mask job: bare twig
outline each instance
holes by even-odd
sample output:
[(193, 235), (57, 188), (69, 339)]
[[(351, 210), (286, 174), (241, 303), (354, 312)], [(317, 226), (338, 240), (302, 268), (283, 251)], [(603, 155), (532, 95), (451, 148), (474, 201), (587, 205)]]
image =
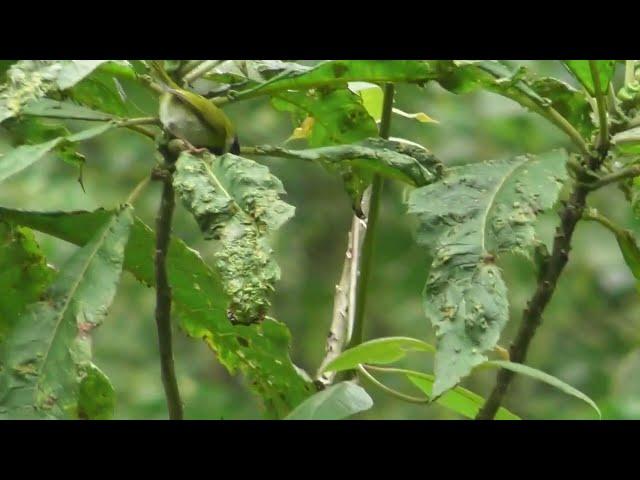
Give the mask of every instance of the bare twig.
[(156, 319), (161, 365), (161, 373), (170, 419), (175, 420), (183, 420), (183, 408), (177, 383), (172, 348), (171, 314), (172, 294), (167, 272), (166, 263), (170, 240), (172, 218), (175, 207), (175, 194), (172, 182), (171, 176), (167, 171), (167, 175), (157, 175), (153, 178), (162, 181), (163, 187), (161, 201), (156, 220), (156, 241), (155, 264), (156, 286)]

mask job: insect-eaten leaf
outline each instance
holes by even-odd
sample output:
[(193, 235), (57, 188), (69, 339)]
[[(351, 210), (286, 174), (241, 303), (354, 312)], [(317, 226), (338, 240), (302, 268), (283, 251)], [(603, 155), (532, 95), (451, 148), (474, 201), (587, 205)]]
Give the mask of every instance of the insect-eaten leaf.
[(216, 265), (221, 275), (225, 291), (230, 298), (229, 315), (238, 323), (253, 323), (263, 320), (270, 304), (269, 297), (280, 274), (279, 268), (272, 257), (272, 250), (268, 243), (268, 236), (293, 216), (295, 209), (278, 197), (285, 192), (281, 182), (265, 167), (251, 160), (229, 154), (217, 157), (207, 154), (198, 157), (184, 152), (177, 161), (174, 185), (185, 206), (195, 218), (205, 238), (219, 240), (222, 246), (216, 254)]
[(2, 351), (4, 342), (11, 333), (27, 305), (35, 302), (52, 280), (54, 273), (54, 269), (47, 262), (31, 230), (27, 228), (0, 221), (0, 292), (4, 292), (3, 298), (0, 302), (0, 358), (4, 358)]
[(79, 386), (78, 402), (76, 416), (81, 419), (107, 420), (112, 418), (115, 410), (116, 401), (114, 388), (107, 376), (96, 366), (92, 363), (88, 363), (81, 368), (81, 378)]
[(65, 90), (72, 87), (101, 65), (110, 60), (21, 60), (10, 67), (6, 74), (7, 82), (0, 87), (0, 123), (9, 118), (18, 115), (25, 104), (32, 100), (42, 97), (52, 90)]
[(77, 142), (88, 140), (102, 134), (115, 127), (116, 123), (106, 122), (82, 131), (64, 136), (57, 137), (45, 142), (32, 145), (21, 145), (11, 150), (0, 156), (0, 182), (21, 171), (42, 159), (48, 154), (55, 151), (59, 153), (64, 160), (76, 166), (81, 166), (85, 158), (74, 149), (73, 144)]
[(418, 242), (430, 249), (433, 259), (424, 292), (424, 309), (436, 332), (437, 342), (433, 396), (437, 397), (459, 383), (476, 366), (487, 360), (485, 353), (495, 347), (508, 318), (507, 291), (495, 258), (504, 252), (520, 253), (531, 259), (531, 250), (536, 243), (534, 225), (537, 215), (553, 206), (566, 177), (565, 164), (568, 155), (561, 150), (538, 156), (526, 155), (507, 160), (483, 162), (450, 169), (441, 181), (413, 190), (408, 201), (409, 212), (419, 217)]
[[(310, 147), (319, 147), (355, 143), (378, 134), (376, 122), (367, 111), (360, 96), (345, 87), (320, 89), (303, 92), (292, 91), (280, 92), (272, 98), (272, 104), (277, 110), (290, 112), (297, 118), (313, 117), (314, 121), (307, 139)], [(349, 163), (332, 164), (320, 161), (320, 164), (330, 172), (337, 173), (342, 177), (346, 191), (351, 200), (353, 209), (358, 216), (362, 217), (361, 202), (365, 190), (371, 184), (373, 176), (369, 171)]]
[[(173, 237), (170, 244), (167, 260), (167, 267), (178, 321), (183, 330), (192, 338), (205, 341), (216, 353), (219, 361), (232, 375), (240, 371), (246, 378), (246, 382), (250, 389), (260, 396), (264, 404), (266, 416), (270, 418), (282, 418), (316, 390), (314, 385), (306, 373), (291, 362), (290, 356), (291, 334), (285, 324), (268, 317), (262, 323), (249, 325), (232, 324), (227, 315), (228, 298), (224, 290), (219, 272), (205, 263), (198, 252), (190, 248), (181, 239)], [(0, 220), (22, 225), (82, 247), (90, 242), (94, 233), (108, 224), (114, 211), (106, 210), (63, 212), (34, 212), (9, 209), (0, 207)], [(155, 282), (154, 270), (155, 233), (137, 217), (133, 224), (125, 252), (124, 268), (146, 286), (153, 286)]]
[(363, 105), (371, 117), (377, 122), (381, 121), (383, 105), (384, 95), (382, 88), (378, 85), (366, 82), (350, 82), (348, 85), (349, 89), (360, 96)]
[(400, 139), (386, 140), (378, 137), (365, 140), (356, 144), (325, 147), (301, 150), (286, 149), (267, 145), (254, 148), (262, 154), (314, 162), (322, 162), (326, 164), (350, 164), (364, 170), (374, 173), (415, 186), (422, 186), (432, 182), (443, 174), (444, 166), (431, 152), (421, 145)]
[(348, 417), (369, 409), (373, 406), (373, 401), (364, 389), (353, 382), (347, 381), (338, 383), (318, 392), (307, 399), (292, 411), (284, 420), (341, 420)]
[[(91, 346), (90, 332), (102, 322), (114, 297), (121, 272), (126, 244), (133, 219), (131, 208), (127, 206), (122, 208), (99, 229), (89, 243), (75, 253), (60, 272), (51, 286), (38, 301), (29, 305), (9, 336), (3, 349), (2, 370), (0, 374), (0, 415), (9, 418), (68, 418), (77, 415), (82, 383), (90, 372)], [(85, 415), (102, 409), (84, 409)]]

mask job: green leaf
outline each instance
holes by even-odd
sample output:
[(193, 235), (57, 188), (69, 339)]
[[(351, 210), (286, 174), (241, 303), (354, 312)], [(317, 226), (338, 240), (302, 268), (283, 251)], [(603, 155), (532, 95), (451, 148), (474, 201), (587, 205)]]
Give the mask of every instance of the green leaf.
[(417, 215), (420, 221), (418, 242), (428, 247), (432, 254), (433, 260), (425, 288), (423, 302), (426, 314), (434, 327), (438, 341), (435, 363), (436, 380), (433, 395), (437, 397), (454, 386), (475, 367), (486, 360), (485, 352), (494, 348), (508, 319), (508, 304), (506, 287), (495, 262), (498, 255), (504, 252), (516, 252), (531, 258), (530, 250), (535, 244), (534, 222), (538, 214), (552, 207), (566, 177), (565, 164), (568, 155), (563, 151), (555, 151), (539, 156), (526, 155), (507, 160), (478, 163), (451, 169), (441, 181), (414, 190), (409, 197), (409, 212)]
[(618, 155), (635, 155), (640, 154), (640, 127), (637, 127), (618, 133), (612, 137), (612, 143)]
[(3, 357), (2, 349), (5, 340), (19, 320), (20, 316), (27, 305), (35, 302), (52, 280), (54, 271), (52, 267), (47, 264), (44, 256), (31, 230), (0, 221), (0, 292), (3, 292), (3, 298), (0, 302), (0, 358)]
[[(595, 96), (595, 88), (589, 60), (565, 60), (563, 63), (571, 73), (581, 84), (591, 96)], [(609, 84), (615, 72), (616, 60), (596, 60), (595, 62), (602, 90), (605, 94), (608, 92)]]
[(55, 149), (63, 147), (76, 142), (85, 141), (100, 135), (113, 128), (115, 128), (116, 124), (109, 122), (63, 137), (58, 137), (43, 143), (34, 145), (23, 145), (11, 150), (0, 156), (0, 182), (28, 167), (40, 160)]
[[(292, 363), (289, 354), (291, 335), (285, 324), (267, 317), (261, 324), (245, 325), (232, 325), (226, 314), (229, 299), (223, 290), (219, 273), (205, 264), (198, 252), (190, 248), (175, 236), (171, 241), (167, 259), (167, 265), (177, 316), (181, 326), (190, 337), (204, 340), (217, 354), (219, 360), (232, 374), (239, 370), (245, 375), (252, 390), (262, 397), (269, 416), (281, 418), (316, 390), (306, 375)], [(113, 212), (99, 209), (93, 212), (30, 212), (0, 208), (0, 219), (14, 222), (78, 245), (85, 245), (94, 233), (108, 221)], [(124, 268), (147, 286), (155, 285), (154, 264), (155, 240), (153, 231), (137, 218), (132, 227), (125, 253)]]
[(279, 195), (286, 193), (281, 183), (267, 168), (253, 161), (230, 154), (220, 156), (204, 155), (200, 158), (184, 152), (177, 161), (174, 186), (185, 207), (195, 218), (206, 239), (213, 239), (221, 241), (221, 248), (216, 254), (216, 267), (220, 271), (225, 291), (230, 298), (229, 315), (240, 323), (253, 323), (263, 318), (270, 304), (269, 297), (280, 275), (280, 269), (271, 257), (272, 252), (267, 240), (267, 235), (276, 230), (294, 215), (295, 208), (280, 200)]
[(304, 92), (283, 92), (273, 99), (272, 103), (277, 109), (285, 111), (301, 111), (315, 119), (312, 133), (308, 143), (313, 147), (339, 144), (354, 143), (377, 135), (377, 127), (374, 119), (369, 115), (362, 102), (361, 97), (346, 88), (337, 90)]
[(23, 106), (29, 101), (42, 97), (52, 90), (65, 90), (71, 88), (103, 63), (109, 60), (21, 60), (10, 67), (7, 73), (7, 83), (0, 87), (0, 123), (9, 118), (19, 114)]
[(302, 150), (295, 150), (269, 146), (263, 146), (253, 147), (261, 154), (307, 161), (314, 161), (329, 164), (349, 163), (360, 168), (374, 172), (386, 177), (404, 182), (414, 186), (421, 186), (432, 182), (443, 173), (444, 167), (432, 153), (420, 145), (376, 138), (371, 138), (357, 144), (326, 147)]
[(114, 297), (121, 272), (125, 248), (133, 219), (130, 207), (125, 207), (111, 217), (87, 244), (76, 252), (61, 271), (52, 285), (38, 302), (30, 304), (7, 340), (2, 363), (4, 368), (0, 377), (0, 414), (12, 418), (68, 418), (71, 412), (77, 411), (79, 386), (86, 376), (86, 367), (91, 357), (90, 332), (101, 324)]
[[(467, 418), (474, 419), (486, 400), (478, 395), (462, 387), (458, 386), (438, 397), (436, 403), (457, 413)], [(429, 397), (431, 397), (435, 377), (429, 374), (406, 370), (405, 375), (412, 383)], [(500, 407), (495, 418), (498, 420), (520, 420), (520, 418), (505, 408)]]
[(505, 361), (493, 360), (485, 363), (488, 365), (509, 370), (530, 377), (548, 384), (569, 395), (577, 398), (583, 401), (592, 407), (597, 413), (600, 418), (602, 418), (601, 412), (595, 402), (586, 395), (578, 390), (555, 377), (546, 373), (523, 364)]
[[(378, 134), (376, 122), (368, 113), (362, 103), (362, 99), (356, 94), (345, 88), (336, 90), (317, 90), (310, 92), (282, 92), (272, 99), (272, 103), (276, 109), (293, 112), (300, 117), (311, 117), (315, 120), (308, 140), (310, 147), (317, 147), (355, 143)], [(372, 174), (368, 171), (348, 163), (337, 164), (323, 162), (319, 163), (329, 171), (340, 174), (345, 184), (345, 189), (351, 198), (354, 210), (359, 213), (362, 195), (372, 180)]]
[(392, 82), (399, 82), (422, 83), (438, 77), (438, 61), (400, 60), (381, 61), (377, 60), (332, 60), (323, 62), (306, 71), (294, 71), (262, 85), (240, 93), (236, 96), (241, 98), (266, 94), (271, 94), (288, 90), (304, 90), (322, 87), (340, 87), (345, 85), (349, 82), (367, 82), (371, 83)]
[(80, 383), (78, 397), (77, 417), (83, 419), (107, 420), (112, 418), (115, 410), (116, 401), (114, 388), (107, 376), (96, 366), (89, 362), (83, 369), (84, 376)]
[(531, 88), (542, 97), (551, 101), (551, 106), (566, 119), (576, 128), (583, 138), (588, 140), (593, 133), (596, 127), (592, 118), (592, 107), (583, 91), (575, 89), (566, 83), (554, 78), (546, 77), (545, 78), (535, 79), (530, 82)]
[(621, 252), (626, 263), (636, 280), (640, 281), (640, 249), (633, 233), (629, 230), (620, 230), (614, 232)]
[(586, 113), (590, 107), (585, 97), (564, 83), (553, 79), (536, 79), (523, 66), (514, 71), (507, 66), (497, 61), (439, 61), (439, 74), (436, 79), (443, 87), (455, 93), (466, 93), (481, 89), (493, 92), (511, 99), (526, 108), (539, 114), (560, 128), (560, 122), (555, 118), (548, 116), (548, 107), (557, 108), (559, 112), (582, 133), (593, 132), (593, 123)]
[(311, 68), (292, 62), (285, 62), (278, 60), (226, 60), (209, 72), (201, 79), (196, 80), (193, 86), (199, 93), (207, 95), (220, 95), (232, 89), (236, 91), (241, 88), (249, 89), (258, 87), (270, 81), (285, 77), (291, 74), (305, 72)]
[(413, 338), (405, 337), (389, 337), (387, 338), (380, 338), (365, 342), (343, 352), (326, 366), (323, 371), (339, 371), (355, 369), (359, 364), (389, 364), (397, 361), (405, 357), (406, 353), (411, 351), (434, 352), (435, 348), (427, 343)]
[(384, 95), (382, 88), (377, 85), (365, 82), (350, 82), (348, 85), (349, 90), (359, 95), (362, 100), (362, 103), (370, 116), (377, 122), (381, 121)]
[(286, 417), (285, 420), (340, 420), (366, 410), (370, 409), (373, 405), (373, 401), (364, 389), (353, 382), (349, 381), (345, 381), (331, 386), (315, 394), (307, 399)]
[(65, 119), (73, 119), (93, 121), (104, 121), (113, 120), (113, 116), (84, 107), (70, 102), (53, 100), (48, 98), (42, 98), (30, 102), (23, 107), (21, 115), (40, 117), (47, 117)]
[(70, 97), (75, 101), (92, 109), (123, 117), (132, 116), (136, 114), (133, 103), (126, 98), (122, 85), (117, 77), (122, 77), (128, 80), (135, 78), (135, 73), (131, 66), (112, 63), (107, 63), (101, 65), (90, 74), (72, 88), (69, 93)]

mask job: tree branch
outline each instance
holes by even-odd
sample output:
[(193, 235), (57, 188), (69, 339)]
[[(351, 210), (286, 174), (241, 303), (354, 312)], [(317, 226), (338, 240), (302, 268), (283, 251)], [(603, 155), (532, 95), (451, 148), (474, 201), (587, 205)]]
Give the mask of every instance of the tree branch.
[[(331, 384), (335, 380), (336, 372), (323, 372), (324, 368), (341, 353), (344, 346), (348, 341), (352, 324), (350, 317), (352, 317), (349, 310), (351, 285), (351, 272), (355, 269), (355, 265), (358, 257), (354, 255), (360, 251), (360, 247), (357, 236), (354, 243), (354, 233), (358, 234), (358, 227), (353, 224), (348, 236), (348, 244), (342, 271), (339, 282), (336, 286), (331, 326), (329, 332), (326, 342), (325, 355), (318, 370), (316, 377), (316, 382), (320, 383), (323, 387)], [(357, 217), (352, 217), (359, 221)]]
[(205, 75), (212, 70), (224, 62), (224, 60), (205, 60), (190, 71), (185, 74), (182, 79), (186, 83), (191, 83), (197, 79)]
[(162, 171), (162, 174), (156, 173), (154, 179), (162, 181), (163, 186), (161, 201), (156, 220), (156, 241), (155, 264), (156, 286), (156, 322), (157, 326), (162, 378), (170, 419), (175, 420), (183, 420), (183, 408), (176, 378), (172, 348), (171, 311), (172, 295), (166, 267), (166, 259), (170, 242), (171, 226), (173, 214), (175, 207), (175, 195), (171, 175), (168, 171)]
[(608, 149), (609, 136), (608, 129), (608, 121), (605, 100), (606, 92), (603, 92), (596, 64), (594, 60), (589, 60), (589, 64), (592, 78), (594, 83), (595, 95), (599, 119), (599, 128), (598, 151), (603, 152)]
[[(540, 272), (535, 293), (528, 303), (523, 313), (523, 318), (516, 336), (509, 351), (509, 355), (512, 362), (523, 363), (525, 359), (531, 341), (542, 321), (542, 315), (555, 290), (559, 278), (568, 260), (572, 237), (577, 224), (583, 217), (586, 206), (586, 198), (592, 188), (587, 184), (590, 178), (590, 171), (579, 171), (569, 198), (560, 212), (560, 224), (556, 230), (552, 252)], [(512, 371), (501, 369), (498, 374), (496, 384), (485, 404), (476, 416), (477, 420), (486, 420), (493, 419), (502, 402), (515, 375)], [(606, 149), (600, 157), (588, 156), (587, 161), (588, 167), (592, 172), (600, 168), (606, 156)]]
[(640, 165), (633, 165), (633, 166), (626, 168), (602, 177), (595, 181), (588, 183), (584, 184), (585, 188), (591, 191), (601, 188), (612, 183), (618, 182), (625, 179), (640, 176)]
[[(582, 218), (586, 203), (586, 198), (588, 191), (584, 186), (575, 185), (569, 199), (560, 213), (561, 222), (556, 231), (552, 252), (539, 278), (536, 290), (523, 313), (523, 318), (515, 339), (510, 348), (509, 355), (512, 362), (523, 363), (525, 359), (531, 341), (542, 320), (542, 315), (555, 290), (557, 282), (568, 260), (572, 236), (577, 222)], [(496, 384), (485, 404), (476, 416), (477, 420), (492, 420), (499, 408), (515, 375), (512, 371), (501, 369), (498, 374)]]

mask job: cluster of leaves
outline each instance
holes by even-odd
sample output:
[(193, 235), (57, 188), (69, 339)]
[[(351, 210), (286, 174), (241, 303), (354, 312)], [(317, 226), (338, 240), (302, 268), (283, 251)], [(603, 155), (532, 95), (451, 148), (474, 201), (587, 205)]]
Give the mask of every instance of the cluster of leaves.
[[(488, 360), (487, 353), (495, 349), (508, 317), (507, 291), (496, 262), (502, 254), (513, 251), (533, 260), (532, 250), (540, 246), (533, 229), (537, 215), (553, 207), (568, 176), (565, 167), (569, 155), (562, 151), (471, 164), (447, 170), (426, 148), (403, 139), (381, 140), (376, 138), (382, 110), (382, 82), (424, 84), (434, 81), (454, 94), (484, 89), (510, 98), (586, 144), (598, 133), (593, 97), (597, 88), (609, 88), (616, 64), (612, 61), (598, 61), (596, 81), (588, 61), (566, 61), (566, 65), (585, 90), (579, 90), (555, 78), (539, 78), (522, 68), (515, 70), (498, 61), (324, 61), (312, 67), (281, 61), (234, 61), (174, 62), (171, 70), (195, 90), (221, 104), (265, 95), (277, 111), (290, 113), (295, 129), (291, 140), (306, 142), (306, 149), (263, 146), (248, 152), (316, 162), (342, 177), (357, 215), (363, 194), (376, 173), (414, 187), (408, 199), (409, 212), (420, 218), (419, 240), (433, 257), (424, 292), (425, 311), (437, 334), (435, 376), (420, 372), (403, 372), (429, 398), (470, 417), (478, 410), (481, 398), (457, 386), (462, 379), (482, 364), (523, 371), (527, 368)], [(22, 292), (0, 306), (0, 415), (12, 416), (107, 418), (113, 408), (113, 387), (91, 360), (89, 334), (106, 316), (123, 268), (142, 282), (153, 286), (153, 231), (133, 215), (133, 207), (125, 205), (113, 209), (88, 212), (29, 212), (0, 208), (3, 249), (0, 282)], [(172, 239), (168, 260), (168, 272), (180, 325), (189, 336), (206, 340), (229, 371), (241, 370), (264, 402), (268, 415), (281, 418), (294, 411), (289, 418), (344, 416), (371, 406), (355, 384), (340, 384), (310, 397), (317, 387), (289, 358), (290, 334), (285, 324), (268, 316), (269, 298), (280, 275), (267, 239), (294, 214), (294, 207), (279, 199), (285, 192), (281, 182), (256, 161), (241, 156), (182, 153), (175, 164), (174, 187), (188, 211), (194, 216), (205, 238), (219, 241), (215, 265), (208, 265), (179, 239)], [(0, 121), (17, 139), (15, 147), (0, 157), (0, 182), (53, 153), (79, 166), (85, 160), (76, 150), (77, 144), (116, 128), (133, 127), (133, 108), (122, 85), (131, 82), (147, 89), (145, 62), (103, 61), (20, 61), (5, 68), (0, 95)], [(69, 241), (80, 247), (68, 263), (54, 276), (34, 242), (29, 228)], [(628, 129), (612, 139), (620, 152), (628, 156), (639, 152), (640, 136)], [(72, 133), (64, 126), (43, 123), (50, 119), (91, 121), (97, 125)], [(333, 370), (384, 362), (368, 354)], [(344, 406), (338, 413), (321, 413), (326, 399)], [(188, 75), (208, 63), (209, 69), (191, 83)], [(408, 114), (394, 108), (394, 113), (430, 122), (425, 114)]]

